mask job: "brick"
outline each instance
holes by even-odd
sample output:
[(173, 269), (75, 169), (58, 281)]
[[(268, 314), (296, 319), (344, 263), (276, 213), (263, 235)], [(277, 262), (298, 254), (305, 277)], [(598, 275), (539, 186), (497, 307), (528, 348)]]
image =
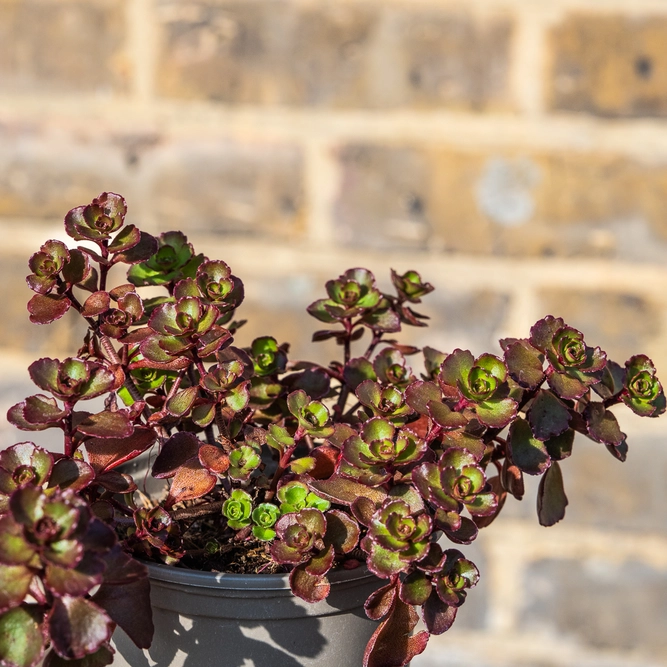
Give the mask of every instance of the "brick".
[(47, 2), (35, 0), (0, 2), (0, 42), (3, 46), (0, 52), (0, 87), (4, 93), (54, 93), (87, 92), (108, 94), (127, 90), (130, 73), (127, 57), (123, 52), (125, 36), (123, 0), (104, 0), (61, 2)]
[(536, 256), (599, 257), (641, 261), (663, 261), (667, 256), (667, 226), (663, 212), (663, 194), (667, 185), (667, 164), (647, 164), (612, 154), (598, 153), (491, 151), (460, 151), (443, 146), (356, 144), (342, 146), (337, 151), (342, 177), (333, 215), (340, 243), (380, 248), (408, 248), (523, 257)]
[(305, 207), (303, 187), (303, 160), (300, 150), (293, 145), (212, 141), (207, 142), (189, 141), (167, 145), (155, 151), (146, 166), (154, 171), (153, 207), (152, 212), (159, 220), (160, 230), (180, 229), (186, 233), (233, 234), (245, 235), (259, 233), (284, 238), (298, 234), (304, 227)]
[(126, 159), (120, 146), (95, 139), (68, 135), (53, 137), (36, 127), (0, 127), (0, 139), (3, 149), (0, 153), (0, 217), (62, 220), (67, 211), (75, 206), (87, 203), (102, 191), (115, 191), (130, 197), (132, 178), (126, 170)]
[(508, 105), (509, 57), (511, 26), (507, 19), (497, 18), (482, 23), (462, 12), (394, 8), (359, 4), (303, 6), (270, 2), (177, 2), (165, 0), (158, 6), (162, 30), (158, 77), (158, 92), (165, 97), (214, 100), (229, 104), (292, 105), (343, 108), (386, 108), (405, 106), (437, 108), (445, 105), (457, 108), (476, 109)]
[[(384, 13), (382, 50), (383, 76), (374, 79), (378, 84), (375, 93), (385, 99), (385, 104), (407, 105), (417, 108), (437, 108), (444, 106), (478, 111), (510, 106), (509, 78), (512, 23), (505, 17), (497, 16), (481, 21), (464, 12), (443, 11), (434, 9), (424, 11), (388, 9)], [(395, 44), (388, 36), (394, 36)]]
[(622, 117), (664, 117), (667, 113), (667, 19), (663, 16), (630, 17), (618, 15), (582, 14), (570, 15), (561, 23), (553, 28), (550, 35), (551, 67), (549, 74), (549, 104), (552, 109), (596, 114), (601, 116)]
[(660, 331), (659, 313), (656, 305), (648, 300), (632, 294), (597, 291), (546, 289), (538, 293), (540, 304), (545, 313), (549, 313), (562, 318), (569, 324), (585, 333), (587, 342), (600, 347), (607, 352), (608, 356), (622, 365), (631, 355), (640, 353), (646, 346)]
[(578, 560), (560, 560), (548, 559), (535, 562), (528, 567), (524, 581), (524, 598), (526, 602), (519, 620), (520, 629), (533, 633), (562, 634), (564, 639), (573, 639), (591, 647), (606, 649), (641, 650), (642, 655), (658, 657), (667, 655), (667, 636), (664, 631), (664, 620), (667, 616), (667, 578), (664, 571), (657, 570), (643, 563), (630, 561), (617, 564), (598, 559), (589, 558)]

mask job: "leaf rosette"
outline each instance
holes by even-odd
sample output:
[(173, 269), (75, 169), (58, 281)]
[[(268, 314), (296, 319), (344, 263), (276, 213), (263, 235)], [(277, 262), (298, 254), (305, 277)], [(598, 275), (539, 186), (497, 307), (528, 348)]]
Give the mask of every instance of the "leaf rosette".
[(48, 480), (53, 467), (53, 456), (48, 452), (30, 442), (23, 442), (14, 445), (0, 452), (0, 514), (7, 512), (9, 508), (9, 498), (13, 492), (29, 485), (40, 487), (44, 485)]
[(581, 332), (566, 325), (562, 319), (548, 316), (535, 324), (531, 329), (530, 344), (544, 353), (549, 364), (547, 378), (549, 385), (561, 398), (575, 400), (584, 395), (589, 387), (600, 382), (601, 374), (606, 365), (607, 360), (606, 355), (599, 347), (593, 348), (587, 345)]
[(517, 415), (517, 402), (508, 396), (509, 388), (506, 381), (508, 373), (505, 363), (494, 355), (484, 354), (475, 359), (469, 351), (457, 349), (445, 358), (440, 368), (438, 380), (446, 398), (458, 400), (458, 408), (469, 408), (473, 409), (479, 421), (486, 426), (494, 428), (503, 428)]
[(147, 261), (135, 264), (130, 269), (128, 273), (128, 280), (136, 286), (161, 285), (177, 282), (185, 278), (195, 278), (198, 267), (206, 260), (202, 254), (195, 255), (195, 251), (183, 233), (174, 231), (163, 233), (157, 238), (158, 246), (156, 251)]
[(372, 516), (367, 535), (362, 541), (362, 547), (368, 554), (367, 564), (370, 570), (379, 577), (386, 578), (409, 570), (411, 564), (425, 556), (429, 548), (429, 540), (433, 526), (431, 517), (421, 510), (414, 512), (408, 503), (401, 499), (387, 498)]
[(67, 215), (65, 219), (65, 230), (73, 239), (92, 241), (99, 243), (107, 240), (123, 226), (127, 208), (124, 198), (118, 194), (104, 192), (87, 205), (74, 208)]
[(314, 508), (323, 512), (330, 508), (330, 502), (320, 497), (309, 489), (305, 483), (296, 480), (292, 480), (281, 485), (277, 491), (277, 497), (280, 502), (280, 512), (284, 514), (298, 512), (305, 508)]
[(646, 355), (637, 355), (630, 358), (626, 363), (626, 370), (622, 400), (632, 411), (641, 416), (655, 417), (665, 412), (665, 395), (661, 384), (656, 375), (656, 370), (651, 360)]
[(455, 549), (448, 549), (444, 554), (439, 569), (433, 576), (433, 585), (441, 601), (447, 605), (458, 608), (465, 601), (467, 590), (477, 585), (479, 578), (479, 572), (476, 566), (459, 551)]
[(241, 489), (233, 489), (229, 498), (223, 503), (222, 510), (223, 516), (227, 519), (227, 523), (229, 527), (235, 530), (239, 530), (251, 524), (252, 520), (251, 516), (253, 511), (252, 504), (252, 498), (247, 492)]
[(342, 452), (343, 456), (340, 467), (341, 473), (371, 486), (376, 486), (389, 480), (396, 470), (404, 470), (419, 460), (428, 449), (426, 442), (409, 429), (397, 429), (394, 425), (382, 418), (377, 417), (364, 422), (360, 435), (353, 435), (345, 441)]
[(317, 319), (327, 323), (331, 323), (360, 315), (377, 306), (382, 299), (382, 295), (376, 286), (373, 274), (365, 269), (357, 268), (348, 270), (336, 280), (331, 280), (326, 283), (326, 288), (329, 298), (316, 301), (308, 307), (308, 312)]
[(334, 433), (334, 428), (331, 424), (331, 417), (328, 409), (321, 401), (313, 400), (302, 390), (296, 390), (288, 395), (287, 400), (287, 405), (290, 412), (297, 420), (299, 427), (306, 433), (315, 437), (327, 438)]
[(269, 541), (275, 538), (276, 532), (273, 527), (277, 521), (280, 515), (280, 510), (274, 505), (270, 503), (260, 503), (252, 512), (252, 533), (254, 537), (262, 541)]

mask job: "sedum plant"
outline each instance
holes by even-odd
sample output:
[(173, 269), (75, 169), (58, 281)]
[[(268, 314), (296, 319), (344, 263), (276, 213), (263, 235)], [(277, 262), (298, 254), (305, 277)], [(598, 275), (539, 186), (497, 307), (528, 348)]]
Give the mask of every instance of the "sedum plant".
[[(370, 271), (357, 267), (326, 283), (326, 294), (307, 309), (323, 326), (313, 340), (335, 339), (342, 357), (327, 366), (289, 359), (289, 346), (265, 335), (244, 348), (237, 345), (235, 312), (243, 300), (243, 284), (226, 263), (197, 254), (181, 232), (167, 232), (155, 238), (126, 222), (126, 203), (120, 195), (107, 193), (69, 212), (64, 221), (70, 244), (49, 240), (29, 259), (30, 320), (43, 326), (74, 310), (88, 327), (79, 351), (65, 359), (39, 358), (28, 369), (40, 392), (9, 409), (8, 420), (22, 431), (59, 430), (63, 449), (53, 454), (25, 441), (0, 453), (0, 664), (7, 667), (82, 665), (98, 667), (112, 663), (111, 635), (117, 624), (141, 647), (149, 647), (152, 635), (146, 561), (205, 570), (239, 571), (235, 555), (244, 552), (245, 571), (288, 573), (293, 594), (314, 603), (328, 596), (330, 570), (365, 566), (379, 578), (377, 591), (365, 602), (367, 616), (380, 622), (362, 658), (365, 667), (399, 667), (424, 650), (429, 636), (448, 631), (480, 573), (460, 549), (498, 516), (508, 495), (522, 499), (525, 475), (541, 476), (536, 504), (539, 522), (547, 527), (563, 519), (567, 503), (560, 466), (571, 455), (576, 432), (594, 440), (622, 462), (629, 449), (611, 408), (621, 403), (640, 416), (655, 417), (665, 411), (665, 396), (650, 358), (638, 354), (619, 366), (560, 318), (548, 316), (534, 324), (527, 337), (503, 339), (499, 355), (409, 347), (394, 339), (403, 326), (425, 326), (426, 317), (413, 309), (434, 288), (413, 271), (391, 274), (394, 292), (382, 293)], [(122, 466), (145, 452), (152, 453), (151, 475), (165, 485), (164, 493), (149, 498)], [(110, 286), (110, 272), (117, 267), (127, 275)], [(413, 634), (420, 612), (426, 629)]]

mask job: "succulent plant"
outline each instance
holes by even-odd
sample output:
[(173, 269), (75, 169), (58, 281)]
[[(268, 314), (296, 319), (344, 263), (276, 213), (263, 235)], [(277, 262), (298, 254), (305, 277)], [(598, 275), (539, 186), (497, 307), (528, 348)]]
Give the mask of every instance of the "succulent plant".
[[(288, 573), (293, 594), (313, 603), (325, 598), (330, 591), (329, 571), (366, 565), (381, 581), (364, 606), (368, 617), (379, 622), (363, 657), (364, 667), (403, 666), (426, 647), (429, 635), (447, 631), (480, 575), (475, 565), (454, 545), (468, 545), (501, 511), (509, 494), (519, 500), (524, 496), (523, 475), (541, 476), (537, 499), (538, 521), (548, 527), (563, 518), (567, 504), (561, 467), (572, 454), (576, 432), (602, 445), (617, 459), (625, 460), (629, 448), (612, 409), (624, 405), (640, 416), (656, 417), (666, 410), (665, 396), (650, 358), (637, 354), (620, 366), (560, 318), (548, 316), (534, 324), (528, 337), (502, 339), (500, 355), (423, 348), (423, 372), (415, 348), (388, 338), (405, 326), (425, 326), (427, 317), (412, 310), (434, 288), (415, 271), (390, 273), (395, 293), (383, 293), (369, 270), (357, 267), (326, 283), (325, 292), (307, 311), (329, 328), (314, 332), (313, 340), (334, 339), (342, 348), (341, 358), (326, 366), (288, 359), (289, 344), (262, 335), (243, 348), (235, 342), (242, 323), (232, 320), (244, 297), (243, 284), (226, 262), (199, 255), (181, 232), (166, 232), (156, 238), (125, 222), (129, 210), (120, 194), (103, 193), (89, 204), (72, 209), (65, 218), (65, 233), (76, 243), (48, 240), (29, 260), (30, 320), (45, 325), (74, 310), (88, 326), (87, 335), (74, 357), (37, 359), (27, 370), (41, 392), (9, 408), (8, 420), (22, 431), (60, 430), (64, 449), (55, 455), (25, 441), (0, 452), (0, 664), (17, 667), (66, 664), (104, 666), (112, 663), (111, 635), (118, 624), (142, 648), (151, 644), (152, 627), (145, 560), (201, 569), (225, 569), (224, 554), (241, 549), (261, 555), (260, 564), (247, 567)], [(146, 497), (122, 465), (151, 451), (153, 477), (165, 485), (164, 493)], [(111, 268), (125, 264), (127, 278), (114, 287), (107, 286)], [(84, 409), (92, 398), (104, 399), (103, 408)], [(415, 633), (419, 609), (426, 629)]]

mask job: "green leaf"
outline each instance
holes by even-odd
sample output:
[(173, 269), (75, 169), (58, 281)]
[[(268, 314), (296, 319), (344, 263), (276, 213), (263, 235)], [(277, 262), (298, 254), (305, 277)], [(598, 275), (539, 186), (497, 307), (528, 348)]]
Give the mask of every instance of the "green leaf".
[(510, 398), (505, 398), (498, 400), (490, 400), (480, 403), (475, 406), (476, 413), (479, 421), (486, 426), (493, 428), (503, 428), (508, 425), (517, 414), (517, 402)]
[(16, 607), (0, 615), (0, 663), (5, 667), (34, 667), (39, 661), (43, 653), (45, 640), (41, 615), (37, 610), (26, 605)]
[(28, 592), (33, 576), (33, 572), (27, 567), (23, 565), (4, 565), (0, 564), (0, 613), (12, 607), (17, 607), (24, 599)]
[(568, 504), (568, 500), (564, 491), (562, 474), (558, 463), (555, 460), (542, 478), (538, 487), (537, 504), (537, 511), (540, 524), (547, 527), (553, 525), (561, 520), (565, 514), (565, 509)]
[(508, 438), (509, 453), (512, 461), (521, 470), (526, 473), (534, 475), (542, 474), (549, 466), (551, 462), (545, 444), (533, 436), (529, 423), (520, 417), (511, 426)]

